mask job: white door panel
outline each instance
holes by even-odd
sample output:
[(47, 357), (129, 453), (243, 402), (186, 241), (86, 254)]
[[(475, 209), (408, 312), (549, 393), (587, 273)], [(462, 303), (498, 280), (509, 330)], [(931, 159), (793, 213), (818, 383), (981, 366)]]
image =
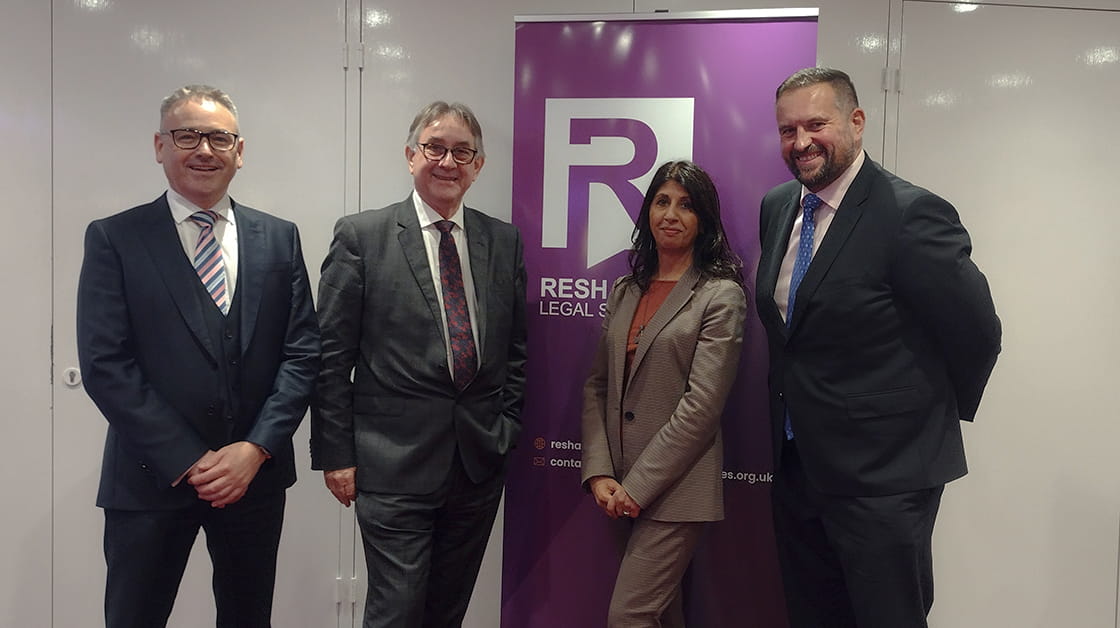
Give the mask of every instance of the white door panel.
[(487, 156), (483, 172), (466, 196), (469, 204), (506, 221), (511, 218), (514, 42), (514, 19), (520, 15), (585, 15), (591, 13), (631, 13), (632, 0), (503, 0), (472, 4), (469, 11), (457, 11), (452, 19), (433, 19), (431, 8), (423, 3), (394, 2), (394, 6), (381, 8), (379, 17), (365, 22), (363, 41), (368, 50), (362, 88), (362, 209), (376, 208), (404, 199), (412, 184), (403, 153), (409, 124), (419, 108), (434, 100), (459, 101), (470, 105), (483, 127)]
[(988, 276), (1004, 326), (1004, 348), (975, 425), (965, 426), (971, 474), (947, 490), (935, 542), (938, 592), (931, 625), (956, 628), (978, 626), (1115, 626), (1118, 528), (1120, 521), (1120, 467), (1113, 452), (1120, 439), (1119, 335), (1114, 329), (1120, 310), (1118, 285), (1120, 205), (1114, 192), (1116, 163), (1106, 156), (1120, 140), (1115, 120), (1120, 94), (1120, 12), (1000, 6), (971, 6), (911, 1), (903, 2), (902, 89), (898, 104), (897, 173), (953, 201), (973, 238), (976, 261)]
[[(53, 11), (54, 208), (55, 385), (54, 428), (54, 626), (90, 626), (101, 616), (105, 564), (101, 555), (102, 515), (94, 506), (105, 422), (80, 388), (68, 388), (59, 380), (62, 369), (76, 364), (74, 305), (84, 230), (89, 221), (152, 200), (166, 188), (166, 180), (154, 157), (152, 137), (158, 127), (159, 100), (184, 83), (210, 83), (229, 91), (238, 105), (246, 144), (244, 166), (231, 186), (231, 194), (241, 202), (298, 222), (313, 283), (335, 218), (342, 214), (343, 138), (342, 1), (308, 3), (295, 0), (237, 3), (208, 0), (179, 5), (138, 0), (91, 1), (55, 1)], [(338, 571), (338, 508), (309, 468), (306, 423), (295, 437), (300, 482), (289, 492), (284, 535), (279, 557), (274, 623), (278, 627), (336, 626), (334, 579)], [(195, 628), (213, 620), (209, 561), (200, 535), (172, 617), (171, 626)]]
[(51, 208), (49, 83), (42, 78), (50, 73), (50, 7), (34, 0), (6, 0), (0, 21), (0, 58), (6, 59), (0, 88), (0, 138), (4, 143), (4, 167), (0, 169), (0, 190), (4, 190), (4, 244), (0, 248), (0, 292), (5, 297), (3, 350), (5, 358), (0, 363), (0, 395), (5, 413), (0, 422), (0, 443), (6, 445), (0, 459), (0, 477), (4, 478), (4, 510), (0, 530), (0, 626), (36, 626), (50, 611), (51, 494), (50, 407), (50, 250)]

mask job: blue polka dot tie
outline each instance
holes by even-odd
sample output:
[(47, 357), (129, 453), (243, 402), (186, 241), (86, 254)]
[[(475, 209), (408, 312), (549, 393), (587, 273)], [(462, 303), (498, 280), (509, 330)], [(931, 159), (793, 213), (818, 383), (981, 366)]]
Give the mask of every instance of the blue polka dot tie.
[[(810, 193), (803, 198), (803, 213), (798, 250), (791, 277), (786, 315), (786, 324), (788, 329), (792, 321), (797, 291), (807, 271), (812, 259), (815, 228), (815, 211), (822, 204), (822, 200), (816, 194)], [(792, 440), (794, 436), (789, 414), (787, 409), (784, 426), (787, 440)]]
[(453, 222), (444, 220), (433, 223), (440, 232), (439, 255), (440, 277), (451, 351), (454, 384), (461, 390), (466, 387), (473, 377), (477, 368), (477, 355), (466, 297), (460, 260), (455, 241), (451, 231), (454, 226)]

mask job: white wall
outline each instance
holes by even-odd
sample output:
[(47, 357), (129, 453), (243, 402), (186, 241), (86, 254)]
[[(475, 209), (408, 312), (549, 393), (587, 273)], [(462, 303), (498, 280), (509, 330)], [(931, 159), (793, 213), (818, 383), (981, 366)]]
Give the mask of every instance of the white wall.
[[(187, 83), (210, 82), (229, 90), (241, 110), (240, 130), (245, 140), (244, 166), (230, 187), (233, 198), (298, 222), (313, 280), (334, 220), (343, 214), (345, 80), (341, 62), (345, 8), (343, 0), (276, 0), (248, 3), (200, 0), (184, 5), (138, 0), (55, 0), (50, 16), (52, 100), (44, 104), (53, 114), (54, 273), (49, 281), (54, 293), (53, 363), (56, 376), (52, 421), (53, 561), (50, 583), (54, 627), (92, 625), (101, 612), (104, 575), (101, 546), (103, 516), (94, 504), (105, 423), (80, 387), (71, 388), (57, 381), (60, 371), (76, 364), (74, 308), (84, 229), (88, 221), (152, 200), (166, 188), (166, 179), (154, 159), (153, 136), (159, 125), (158, 102), (173, 89)], [(278, 558), (277, 617), (282, 626), (324, 626), (336, 620), (334, 577), (339, 574), (339, 509), (309, 468), (306, 423), (296, 436), (297, 462), (304, 478), (289, 492), (284, 541)], [(170, 622), (176, 628), (193, 628), (213, 616), (209, 564), (200, 537)]]
[[(896, 172), (950, 195), (974, 237), (976, 262), (988, 273), (1004, 324), (1004, 350), (975, 424), (964, 426), (972, 474), (947, 490), (936, 537), (939, 598), (932, 617), (937, 626), (969, 626), (998, 608), (1001, 626), (1115, 626), (1120, 474), (1113, 452), (1120, 441), (1119, 335), (1110, 328), (1120, 312), (1116, 275), (1120, 254), (1113, 241), (1120, 228), (1120, 202), (1104, 194), (1117, 169), (1088, 145), (1120, 141), (1120, 131), (1100, 123), (1115, 117), (1120, 91), (1120, 12), (994, 5), (964, 12), (950, 5), (909, 0), (903, 4), (900, 61), (903, 88), (897, 98)], [(993, 47), (990, 33), (1015, 33)], [(953, 46), (941, 45), (951, 33)]]
[(50, 613), (52, 425), (51, 420), (51, 252), (52, 188), (51, 171), (50, 6), (36, 0), (9, 0), (0, 11), (0, 59), (5, 59), (0, 89), (0, 143), (4, 148), (0, 178), (0, 190), (5, 198), (3, 212), (5, 245), (0, 247), (0, 294), (4, 294), (4, 359), (0, 361), (0, 395), (5, 409), (0, 424), (0, 476), (3, 480), (3, 512), (0, 527), (0, 626), (41, 626)]
[[(510, 218), (514, 15), (772, 7), (776, 3), (751, 0), (500, 0), (472, 4), (386, 0), (374, 7), (355, 0), (158, 3), (141, 0), (7, 0), (0, 12), (0, 53), (6, 61), (0, 88), (0, 135), (6, 150), (0, 181), (10, 238), (0, 250), (8, 350), (0, 375), (7, 412), (0, 428), (5, 506), (0, 525), (0, 626), (96, 625), (104, 576), (100, 553), (101, 518), (93, 503), (103, 423), (79, 389), (64, 385), (61, 372), (74, 363), (73, 294), (85, 222), (156, 196), (165, 184), (149, 150), (159, 98), (184, 81), (206, 81), (225, 87), (238, 99), (248, 140), (245, 168), (232, 185), (235, 197), (299, 221), (313, 280), (337, 216), (402, 198), (410, 184), (400, 155), (407, 124), (416, 108), (435, 97), (467, 101), (483, 119), (489, 159), (470, 199), (499, 217)], [(955, 201), (973, 235), (977, 258), (989, 275), (1007, 331), (1005, 352), (977, 422), (965, 431), (973, 473), (947, 490), (936, 538), (938, 597), (931, 624), (943, 628), (1005, 626), (1116, 626), (1117, 466), (1110, 454), (1117, 435), (1115, 384), (1116, 255), (1107, 237), (1088, 250), (1074, 220), (1087, 212), (1054, 190), (1107, 188), (1111, 149), (1120, 139), (1109, 110), (1072, 106), (1085, 92), (1114, 104), (1118, 62), (1088, 76), (1068, 49), (1085, 30), (1099, 48), (1119, 50), (1116, 0), (1026, 0), (987, 3), (983, 45), (963, 46), (949, 3), (908, 0), (820, 0), (819, 60), (852, 73), (870, 118), (865, 143), (874, 158)], [(276, 626), (350, 625), (349, 604), (333, 609), (334, 577), (361, 571), (361, 556), (355, 560), (350, 513), (335, 507), (304, 459), (300, 482), (291, 494), (278, 585)], [(1068, 81), (1037, 81), (1019, 99), (1052, 105), (1012, 110), (990, 105), (971, 109), (954, 124), (936, 128), (918, 93), (928, 76), (963, 90), (976, 82), (992, 49), (1013, 51), (1004, 65), (1030, 74), (1035, 52)], [(497, 626), (501, 550), (494, 542), (466, 625), (477, 628)], [(202, 626), (211, 618), (203, 556), (196, 556), (175, 615), (179, 626)], [(1088, 273), (1106, 296), (1092, 301), (1097, 316), (1078, 315), (1063, 282)], [(882, 89), (883, 68), (902, 69), (904, 90)], [(1008, 204), (996, 191), (1027, 184), (1034, 186)], [(1023, 216), (1011, 238), (1002, 217)], [(965, 170), (952, 156), (984, 156)], [(297, 451), (306, 453), (306, 427), (297, 437)], [(351, 47), (351, 64), (343, 70), (344, 46)], [(1069, 8), (1029, 10), (1007, 4)], [(1114, 215), (1116, 200), (1097, 202)]]

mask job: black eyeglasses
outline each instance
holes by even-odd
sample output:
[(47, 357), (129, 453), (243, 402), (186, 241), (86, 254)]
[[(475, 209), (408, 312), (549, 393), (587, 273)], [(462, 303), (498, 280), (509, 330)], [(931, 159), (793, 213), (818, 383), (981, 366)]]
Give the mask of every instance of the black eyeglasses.
[(175, 146), (181, 149), (190, 150), (197, 148), (205, 138), (211, 148), (216, 151), (228, 151), (233, 149), (236, 145), (239, 135), (226, 131), (214, 131), (208, 132), (187, 128), (169, 130), (168, 132), (161, 131), (160, 135), (170, 135)]
[(460, 165), (471, 164), (479, 151), (465, 147), (458, 147), (450, 149), (440, 144), (432, 143), (418, 143), (426, 159), (433, 161), (441, 161), (448, 152), (450, 152), (453, 160)]

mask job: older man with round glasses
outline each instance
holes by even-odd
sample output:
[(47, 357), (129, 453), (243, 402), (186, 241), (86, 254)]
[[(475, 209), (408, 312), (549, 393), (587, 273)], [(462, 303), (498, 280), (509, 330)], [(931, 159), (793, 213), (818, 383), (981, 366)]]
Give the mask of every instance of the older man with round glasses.
[(472, 592), (502, 492), (506, 457), (519, 435), (526, 358), (525, 275), (520, 236), (516, 228), (464, 205), (463, 198), (485, 163), (481, 129), (472, 111), (464, 105), (435, 102), (422, 109), (411, 125), (404, 151), (415, 189), (405, 200), (380, 210), (363, 212), (340, 219), (319, 280), (319, 320), (324, 333), (323, 365), (312, 413), (312, 465), (323, 470), (327, 488), (346, 507), (355, 501), (369, 577), (363, 628), (441, 628), (461, 625)]

